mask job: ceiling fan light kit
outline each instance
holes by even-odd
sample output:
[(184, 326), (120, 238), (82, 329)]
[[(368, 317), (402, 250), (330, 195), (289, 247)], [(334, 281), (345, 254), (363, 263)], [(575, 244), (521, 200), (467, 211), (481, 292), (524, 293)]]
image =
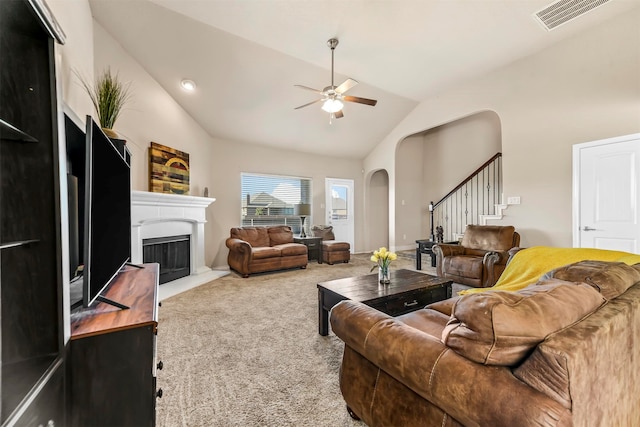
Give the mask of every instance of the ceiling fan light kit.
[(329, 113), (335, 113), (341, 110), (343, 110), (342, 109), (344, 105), (340, 100), (336, 99), (327, 99), (324, 103), (321, 109)]
[(333, 118), (341, 118), (344, 116), (342, 109), (344, 106), (344, 101), (358, 103), (371, 106), (377, 105), (377, 100), (344, 95), (344, 93), (359, 83), (357, 81), (349, 78), (338, 86), (334, 86), (334, 51), (339, 42), (337, 38), (332, 38), (327, 41), (327, 44), (331, 50), (331, 85), (326, 87), (322, 91), (301, 85), (294, 86), (322, 95), (323, 97), (295, 108), (300, 109), (319, 102), (323, 103), (321, 108), (330, 114), (330, 124)]

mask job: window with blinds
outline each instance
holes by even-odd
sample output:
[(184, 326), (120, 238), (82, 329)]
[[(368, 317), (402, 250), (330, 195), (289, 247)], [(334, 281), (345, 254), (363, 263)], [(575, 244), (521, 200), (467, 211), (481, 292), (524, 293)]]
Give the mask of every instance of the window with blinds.
[(295, 214), (295, 204), (311, 204), (311, 179), (295, 177), (246, 173), (241, 173), (241, 198), (242, 202), (241, 213), (241, 226), (288, 225), (292, 227), (294, 234), (300, 234), (301, 218)]

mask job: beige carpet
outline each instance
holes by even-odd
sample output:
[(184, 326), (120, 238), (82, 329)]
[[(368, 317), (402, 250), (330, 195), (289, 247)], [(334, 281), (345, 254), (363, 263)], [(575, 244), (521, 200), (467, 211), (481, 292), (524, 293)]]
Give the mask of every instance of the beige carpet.
[[(161, 427), (190, 426), (364, 426), (349, 417), (339, 390), (338, 377), (343, 345), (334, 334), (322, 338), (318, 333), (317, 283), (337, 278), (368, 274), (371, 266), (368, 255), (355, 255), (349, 264), (319, 265), (312, 261), (306, 270), (297, 269), (256, 275), (243, 279), (234, 273), (163, 301), (159, 313), (158, 358), (165, 366), (157, 372), (158, 386), (163, 389), (163, 397), (157, 400), (157, 425)], [(392, 268), (414, 268), (415, 262), (407, 253), (392, 263)], [(433, 270), (429, 267), (423, 267), (425, 273)], [(424, 256), (423, 265), (430, 265)]]

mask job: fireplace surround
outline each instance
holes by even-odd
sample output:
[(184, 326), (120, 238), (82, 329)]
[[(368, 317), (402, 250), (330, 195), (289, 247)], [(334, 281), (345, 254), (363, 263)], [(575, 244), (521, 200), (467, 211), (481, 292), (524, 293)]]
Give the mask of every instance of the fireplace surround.
[(143, 262), (143, 240), (167, 237), (188, 235), (190, 244), (190, 275), (161, 286), (161, 291), (169, 289), (168, 285), (176, 282), (187, 283), (188, 288), (202, 284), (222, 275), (205, 265), (204, 253), (205, 239), (206, 208), (215, 201), (215, 198), (147, 192), (134, 190), (131, 195), (132, 203), (132, 222), (131, 237), (132, 255), (131, 260), (134, 264)]

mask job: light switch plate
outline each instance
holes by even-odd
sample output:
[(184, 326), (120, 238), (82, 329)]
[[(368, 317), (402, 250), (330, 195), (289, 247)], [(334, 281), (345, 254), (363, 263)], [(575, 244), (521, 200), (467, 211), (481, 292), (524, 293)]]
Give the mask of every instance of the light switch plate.
[(508, 205), (517, 205), (521, 204), (521, 200), (519, 196), (515, 196), (511, 197), (508, 197), (507, 202)]

